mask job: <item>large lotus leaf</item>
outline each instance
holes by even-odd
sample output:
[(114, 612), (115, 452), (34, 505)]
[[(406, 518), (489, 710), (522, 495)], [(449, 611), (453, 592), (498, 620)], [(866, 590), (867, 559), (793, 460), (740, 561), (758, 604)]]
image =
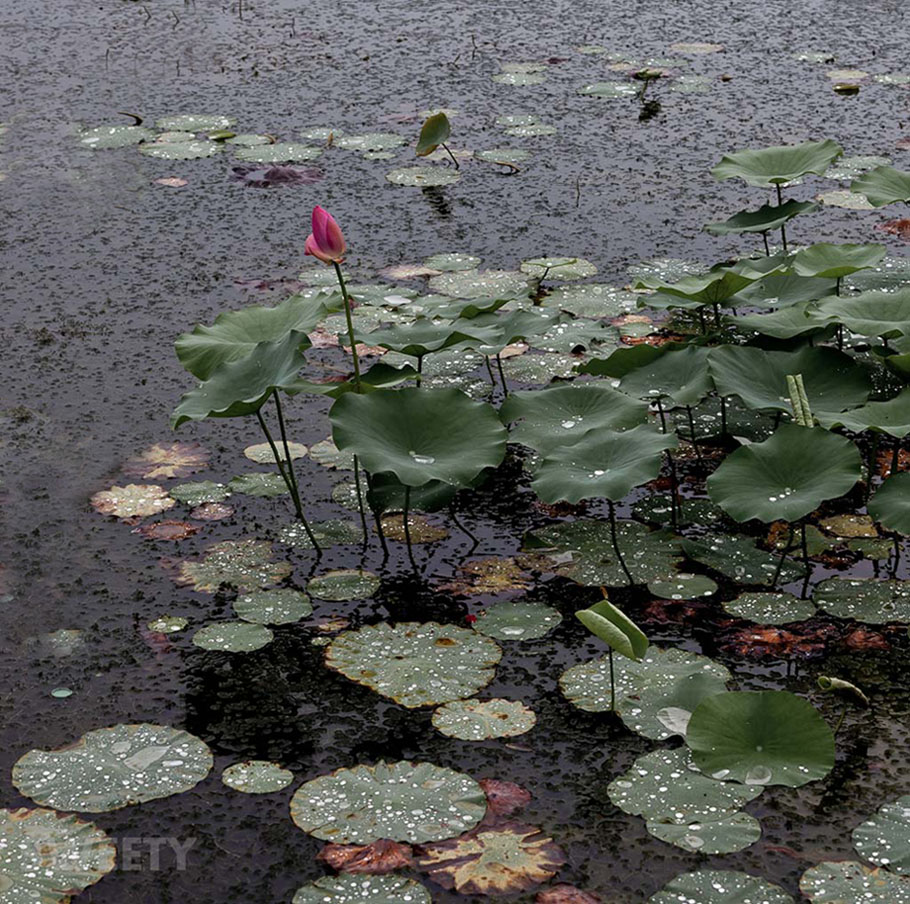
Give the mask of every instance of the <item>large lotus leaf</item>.
[(731, 870), (698, 870), (680, 875), (669, 882), (664, 888), (648, 899), (648, 904), (730, 904), (793, 904), (793, 898), (777, 885), (759, 877)]
[(708, 356), (708, 364), (720, 394), (738, 396), (748, 408), (790, 411), (791, 407), (786, 376), (802, 374), (811, 410), (815, 413), (822, 411), (839, 412), (859, 405), (866, 401), (873, 388), (867, 368), (860, 366), (850, 356), (833, 349), (806, 345), (794, 351), (766, 351), (755, 347), (721, 346), (712, 349)]
[(205, 778), (213, 766), (213, 757), (207, 745), (192, 734), (174, 728), (143, 723), (120, 725), (88, 732), (74, 744), (56, 751), (32, 750), (19, 759), (13, 768), (12, 783), (21, 793), (42, 805), (65, 811), (106, 812), (187, 791)]
[(519, 701), (496, 698), (487, 700), (452, 701), (439, 707), (433, 714), (432, 725), (444, 735), (464, 740), (478, 741), (497, 738), (518, 736), (530, 731), (536, 723), (536, 713)]
[(363, 875), (355, 873), (342, 873), (335, 876), (326, 876), (298, 889), (292, 900), (292, 904), (431, 904), (431, 895), (420, 883), (403, 877), (382, 875)]
[(378, 391), (365, 395), (349, 394), (337, 400), (330, 411), (335, 442), (339, 449), (352, 451), (360, 456), (361, 464), (371, 473), (390, 472), (404, 485), (419, 487), (433, 480), (440, 480), (454, 486), (469, 486), (482, 470), (498, 466), (505, 454), (507, 433), (492, 407), (486, 403), (474, 401), (457, 389), (412, 389), (393, 391)]
[(834, 293), (836, 289), (836, 280), (804, 277), (791, 272), (773, 273), (754, 283), (742, 292), (739, 297), (744, 303), (761, 307), (779, 308), (799, 303), (818, 300)]
[[(723, 666), (706, 657), (677, 648), (662, 649), (651, 646), (640, 662), (624, 658), (614, 661), (613, 667), (617, 701), (617, 711), (628, 728), (646, 737), (662, 740), (683, 731), (686, 718), (704, 698), (724, 691), (731, 674)], [(588, 712), (609, 712), (611, 701), (610, 668), (609, 656), (571, 667), (558, 679), (562, 692), (573, 705)]]
[(171, 416), (171, 424), (175, 429), (187, 420), (202, 420), (209, 417), (237, 417), (255, 413), (265, 403), (273, 389), (291, 387), (305, 361), (300, 348), (305, 334), (292, 331), (278, 340), (260, 342), (244, 357), (223, 364), (211, 372), (210, 376), (195, 389), (185, 394)]
[(910, 904), (910, 878), (878, 869), (873, 869), (854, 861), (825, 861), (807, 870), (800, 879), (800, 891), (814, 904)]
[(648, 418), (647, 405), (632, 400), (603, 382), (558, 385), (537, 391), (521, 391), (510, 394), (501, 406), (500, 415), (504, 422), (518, 422), (510, 432), (509, 441), (523, 444), (545, 455), (559, 446), (571, 445), (591, 430), (621, 430), (641, 424)]
[(14, 810), (0, 810), (0, 904), (68, 904), (71, 895), (76, 895), (112, 871), (116, 867), (117, 849), (107, 834), (91, 823), (82, 821), (72, 815), (63, 815), (50, 810), (21, 808)]
[(809, 173), (822, 175), (832, 162), (842, 155), (844, 149), (834, 141), (827, 139), (822, 141), (808, 142), (793, 146), (777, 146), (754, 150), (745, 150), (723, 156), (721, 160), (710, 172), (719, 182), (734, 178), (741, 178), (748, 184), (758, 186), (787, 183)]
[(563, 851), (537, 827), (510, 822), (495, 826), (481, 827), (459, 837), (440, 843), (424, 846), (417, 863), (437, 884), (466, 895), (494, 895), (513, 894), (533, 887), (552, 878), (566, 861)]
[(381, 762), (372, 767), (361, 765), (340, 769), (307, 782), (296, 791), (291, 801), (291, 818), (297, 826), (317, 838), (342, 844), (366, 844), (382, 839), (419, 844), (451, 838), (473, 828), (486, 814), (486, 798), (480, 785), (470, 776), (431, 764), (401, 761), (393, 763)]
[(910, 582), (898, 580), (878, 580), (870, 578), (849, 578), (835, 577), (822, 581), (815, 589), (813, 599), (817, 606), (835, 617), (850, 618), (870, 624), (884, 624), (893, 622), (910, 623)]
[(834, 317), (821, 311), (815, 302), (802, 302), (767, 313), (748, 313), (724, 318), (726, 322), (742, 330), (751, 331), (778, 339), (790, 339), (798, 337), (809, 338), (833, 329)]
[[(754, 538), (732, 534), (720, 533), (706, 536), (700, 539), (688, 538), (682, 541), (683, 552), (691, 559), (717, 571), (731, 579), (743, 584), (765, 585), (771, 583), (778, 569), (780, 555), (767, 552), (757, 547)], [(804, 576), (805, 572), (802, 565), (786, 560), (780, 570), (779, 579), (781, 583), (788, 583)]]
[(820, 312), (841, 323), (849, 330), (857, 335), (890, 338), (910, 333), (910, 288), (894, 292), (882, 291), (866, 292), (854, 297), (830, 297), (819, 304)]
[(738, 812), (715, 819), (698, 820), (686, 825), (682, 825), (654, 820), (646, 820), (646, 828), (654, 837), (687, 851), (705, 854), (716, 854), (738, 852), (755, 843), (761, 836), (761, 826), (758, 820), (748, 813)]
[(636, 282), (636, 288), (655, 288), (661, 295), (670, 297), (667, 304), (657, 305), (654, 297), (650, 297), (644, 302), (649, 306), (686, 306), (685, 301), (691, 306), (706, 304), (723, 304), (762, 276), (762, 274), (744, 274), (731, 269), (713, 269), (706, 274), (688, 276), (672, 284), (663, 282), (659, 279), (644, 278)]
[(903, 534), (910, 534), (910, 473), (904, 473), (892, 474), (879, 488), (873, 497), (869, 500), (867, 507), (870, 514), (885, 527)]
[(838, 279), (864, 269), (874, 267), (882, 261), (886, 253), (885, 245), (878, 244), (846, 244), (818, 243), (799, 250), (793, 260), (793, 269), (799, 276)]
[(821, 428), (810, 428), (784, 423), (764, 442), (742, 446), (726, 458), (706, 482), (710, 499), (737, 521), (747, 521), (754, 518), (766, 522), (781, 520), (794, 522), (813, 511), (825, 500), (839, 497), (848, 492), (861, 477), (862, 463), (859, 451), (851, 441)]
[(756, 786), (777, 785), (796, 787), (825, 777), (835, 765), (835, 741), (831, 729), (815, 708), (807, 700), (785, 691), (722, 692), (702, 700), (692, 713), (686, 734), (686, 742), (692, 752), (695, 764), (704, 772), (718, 779), (728, 779)]
[[(609, 521), (581, 519), (535, 530), (525, 536), (525, 550), (544, 553), (546, 566), (555, 573), (587, 586), (626, 586), (628, 579), (613, 550)], [(664, 530), (651, 531), (643, 525), (629, 521), (618, 521), (617, 536), (621, 552), (635, 583), (642, 584), (673, 571), (680, 562), (680, 540)]]
[(374, 331), (363, 336), (364, 341), (371, 345), (385, 347), (413, 357), (421, 357), (431, 352), (472, 341), (495, 341), (495, 335), (478, 327), (468, 332), (464, 327), (471, 327), (470, 323), (457, 325), (425, 319), (421, 319), (410, 323), (396, 324), (388, 328)]
[(494, 640), (475, 631), (448, 624), (426, 623), (375, 624), (340, 634), (326, 649), (326, 665), (353, 680), (409, 708), (446, 703), (472, 696), (492, 681), (502, 652)]
[(635, 397), (648, 399), (667, 397), (676, 405), (695, 405), (713, 389), (713, 381), (707, 367), (708, 349), (704, 347), (691, 346), (681, 349), (671, 349), (620, 377), (620, 390)]
[(591, 429), (571, 446), (561, 446), (549, 452), (537, 469), (531, 486), (543, 502), (550, 503), (564, 501), (575, 503), (587, 498), (606, 498), (615, 502), (620, 501), (634, 488), (655, 478), (659, 474), (664, 452), (677, 446), (675, 433), (663, 433), (649, 425), (641, 425), (626, 431)]
[(910, 795), (906, 795), (893, 802), (885, 804), (871, 817), (856, 828), (852, 836), (854, 846), (861, 855), (871, 862), (902, 874), (910, 874)]
[(887, 434), (897, 439), (904, 439), (910, 432), (910, 386), (902, 390), (897, 396), (887, 401), (873, 401), (857, 408), (836, 414), (824, 413), (818, 414), (818, 419), (822, 426), (829, 429), (840, 427), (859, 433), (867, 429)]
[(819, 205), (813, 202), (805, 201), (801, 202), (791, 199), (779, 206), (765, 205), (754, 211), (741, 211), (726, 220), (707, 224), (704, 228), (708, 233), (719, 236), (728, 234), (759, 233), (777, 229), (784, 225), (799, 214), (815, 211)]
[(192, 586), (196, 592), (214, 593), (224, 584), (243, 590), (252, 590), (277, 584), (291, 573), (292, 567), (289, 562), (275, 562), (271, 560), (273, 546), (269, 541), (241, 540), (237, 541), (223, 541), (212, 545), (205, 550), (201, 559), (181, 561), (175, 581), (179, 584)]
[(658, 347), (644, 343), (636, 346), (616, 348), (606, 359), (594, 358), (576, 367), (579, 373), (610, 377), (616, 379), (622, 378), (640, 368), (648, 366), (663, 356), (673, 345)]
[(606, 643), (611, 649), (632, 660), (640, 661), (648, 650), (649, 642), (646, 636), (637, 625), (616, 606), (605, 599), (590, 607), (575, 612), (576, 616), (593, 634)]
[(879, 166), (851, 182), (850, 191), (865, 196), (873, 207), (880, 207), (899, 201), (910, 202), (910, 173), (900, 171), (891, 166)]

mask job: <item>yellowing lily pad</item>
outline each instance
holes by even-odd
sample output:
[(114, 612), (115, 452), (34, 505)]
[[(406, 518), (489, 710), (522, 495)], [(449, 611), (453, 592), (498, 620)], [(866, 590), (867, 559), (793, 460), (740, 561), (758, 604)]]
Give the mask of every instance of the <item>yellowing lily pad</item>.
[(124, 520), (146, 517), (170, 509), (176, 505), (176, 501), (159, 485), (129, 484), (125, 487), (113, 486), (108, 490), (97, 492), (91, 498), (91, 504), (99, 513), (116, 517)]
[(293, 773), (272, 762), (257, 760), (251, 760), (234, 764), (226, 768), (222, 773), (222, 782), (229, 787), (240, 792), (252, 794), (265, 794), (280, 791), (292, 783), (294, 779)]
[(521, 702), (495, 698), (487, 700), (476, 700), (454, 701), (440, 707), (433, 713), (432, 725), (444, 735), (464, 740), (476, 741), (521, 735), (529, 731), (536, 724), (536, 713)]
[(123, 465), (123, 472), (129, 476), (151, 480), (184, 477), (196, 471), (207, 469), (209, 462), (209, 454), (200, 444), (175, 442), (155, 444)]
[(276, 584), (289, 575), (292, 569), (290, 562), (271, 562), (272, 544), (267, 541), (241, 540), (216, 543), (206, 549), (201, 559), (187, 560), (180, 563), (176, 581), (179, 585), (188, 585), (198, 592), (215, 593), (223, 583), (243, 590), (251, 590)]

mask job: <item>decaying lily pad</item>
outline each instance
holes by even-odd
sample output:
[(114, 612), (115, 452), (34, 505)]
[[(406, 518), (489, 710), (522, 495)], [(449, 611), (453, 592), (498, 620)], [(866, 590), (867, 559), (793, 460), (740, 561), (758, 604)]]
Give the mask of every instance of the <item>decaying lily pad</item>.
[[(448, 537), (449, 533), (445, 528), (434, 524), (421, 514), (408, 514), (408, 531), (411, 543), (433, 543), (438, 542)], [(382, 529), (387, 539), (402, 541), (407, 539), (404, 527), (403, 514), (389, 514), (382, 517)]]
[(189, 443), (176, 442), (155, 444), (124, 464), (122, 470), (126, 475), (150, 480), (184, 477), (196, 471), (207, 469), (209, 462), (209, 452), (198, 443)]
[(557, 610), (542, 603), (530, 601), (507, 601), (498, 604), (480, 613), (473, 625), (475, 630), (498, 640), (527, 640), (541, 638), (558, 626), (562, 620), (562, 615)]
[(807, 870), (800, 879), (800, 891), (814, 904), (910, 904), (910, 878), (852, 861), (825, 861)]
[(494, 779), (481, 779), (479, 783), (487, 797), (488, 809), (488, 816), (497, 817), (510, 816), (527, 805), (532, 798), (530, 792), (515, 783)]
[(230, 585), (242, 590), (251, 590), (277, 584), (292, 572), (292, 565), (287, 561), (277, 562), (271, 561), (272, 545), (269, 541), (241, 540), (216, 543), (206, 549), (201, 559), (185, 560), (180, 564), (176, 579), (177, 584), (191, 587), (198, 592), (215, 593), (222, 584)]
[(910, 874), (910, 794), (881, 807), (875, 814), (855, 829), (852, 836), (854, 846), (861, 855), (871, 862), (904, 875)]
[(594, 894), (581, 890), (574, 886), (559, 884), (538, 893), (535, 899), (535, 904), (602, 904), (602, 899)]
[(194, 507), (207, 503), (220, 503), (232, 495), (225, 485), (209, 481), (180, 484), (169, 489), (169, 493), (174, 499)]
[(314, 577), (308, 582), (307, 589), (310, 595), (319, 599), (335, 601), (343, 601), (365, 599), (373, 595), (381, 584), (381, 579), (374, 573), (360, 569), (347, 569), (333, 571)]
[(113, 486), (108, 490), (96, 492), (91, 498), (91, 504), (99, 513), (116, 517), (125, 520), (146, 517), (170, 509), (177, 504), (160, 485), (129, 484), (125, 487)]
[(233, 608), (238, 617), (249, 622), (266, 625), (294, 623), (310, 615), (314, 609), (305, 593), (289, 588), (256, 591), (242, 595), (234, 601)]
[(193, 635), (192, 644), (205, 650), (237, 653), (252, 652), (265, 646), (273, 640), (273, 632), (263, 625), (244, 621), (225, 621), (203, 627)]
[(265, 498), (275, 498), (289, 492), (287, 486), (281, 475), (276, 472), (251, 472), (236, 476), (229, 481), (228, 487), (232, 493), (236, 493)]
[(230, 506), (222, 503), (210, 502), (206, 502), (197, 506), (190, 511), (190, 517), (198, 520), (209, 521), (222, 520), (232, 516), (235, 510)]
[[(275, 464), (276, 460), (270, 444), (266, 442), (252, 445), (245, 448), (244, 453), (245, 457), (259, 464)], [(308, 449), (305, 445), (295, 442), (288, 442), (288, 448), (292, 461), (307, 456)], [(281, 442), (276, 445), (279, 457), (282, 462), (286, 459), (285, 449)]]
[(851, 618), (871, 624), (884, 624), (890, 622), (910, 623), (910, 582), (895, 580), (882, 581), (869, 578), (837, 578), (824, 580), (816, 587), (813, 597), (815, 603), (831, 615), (842, 618)]
[(184, 539), (198, 532), (202, 528), (189, 522), (174, 520), (163, 520), (144, 525), (134, 529), (133, 533), (139, 534), (147, 539), (158, 540), (170, 540), (175, 541)]
[(497, 595), (511, 591), (527, 589), (531, 584), (531, 580), (514, 558), (508, 557), (502, 558), (490, 557), (462, 564), (458, 570), (466, 576), (437, 587), (438, 591), (464, 596), (479, 595)]
[(490, 683), (503, 652), (492, 639), (464, 628), (430, 622), (368, 625), (356, 631), (344, 632), (331, 643), (326, 652), (326, 664), (351, 680), (367, 686), (409, 708), (445, 703), (470, 697)]
[(329, 843), (317, 854), (317, 859), (328, 864), (331, 868), (339, 872), (377, 875), (413, 867), (413, 851), (410, 845), (387, 840), (379, 840), (366, 845), (345, 845)]
[(486, 799), (478, 783), (470, 776), (428, 763), (400, 762), (391, 763), (381, 762), (372, 767), (362, 765), (340, 769), (307, 782), (296, 791), (291, 802), (291, 817), (298, 827), (320, 839), (348, 844), (366, 844), (382, 839), (421, 844), (453, 837), (474, 827), (483, 817), (486, 810)]
[(224, 784), (233, 789), (244, 793), (255, 794), (263, 794), (272, 793), (282, 790), (293, 782), (294, 776), (292, 772), (273, 762), (257, 760), (251, 760), (234, 764), (224, 770), (221, 777)]
[(677, 876), (662, 889), (650, 898), (648, 904), (731, 904), (793, 904), (793, 898), (778, 886), (762, 878), (731, 870), (699, 870)]
[(347, 873), (336, 876), (327, 876), (299, 889), (292, 900), (292, 904), (430, 904), (431, 900), (430, 894), (424, 887), (414, 880), (390, 876), (363, 876)]
[(187, 791), (205, 778), (213, 766), (211, 750), (200, 739), (184, 731), (169, 727), (142, 723), (120, 725), (88, 732), (74, 744), (54, 751), (33, 750), (21, 757), (13, 768), (12, 782), (21, 793), (42, 805), (65, 811), (105, 812)]
[(478, 741), (496, 738), (518, 736), (532, 729), (536, 722), (536, 713), (521, 702), (496, 698), (487, 700), (462, 700), (450, 702), (438, 708), (433, 714), (432, 725), (444, 735), (464, 740)]
[(322, 172), (315, 168), (283, 163), (266, 163), (258, 164), (252, 163), (231, 168), (234, 181), (243, 182), (247, 187), (263, 189), (296, 185), (308, 185), (321, 181), (324, 177)]

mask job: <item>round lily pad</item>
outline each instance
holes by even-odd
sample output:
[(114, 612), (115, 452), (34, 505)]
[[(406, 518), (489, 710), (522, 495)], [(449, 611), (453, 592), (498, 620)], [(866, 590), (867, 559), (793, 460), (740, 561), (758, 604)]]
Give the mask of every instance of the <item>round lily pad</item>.
[(256, 163), (297, 163), (306, 162), (318, 158), (323, 153), (321, 148), (294, 142), (279, 142), (273, 143), (238, 148), (235, 156), (239, 160)]
[(492, 81), (498, 84), (517, 86), (529, 86), (543, 83), (546, 79), (542, 72), (504, 71), (492, 76)]
[(248, 133), (240, 133), (226, 139), (226, 143), (241, 147), (252, 147), (264, 145), (272, 143), (271, 137), (267, 135)]
[(445, 272), (453, 272), (477, 269), (481, 262), (481, 258), (462, 253), (452, 252), (433, 255), (425, 259), (424, 265), (428, 268)]
[[(780, 555), (768, 552), (756, 546), (754, 538), (739, 534), (708, 534), (700, 539), (685, 539), (682, 544), (683, 549), (688, 557), (742, 584), (769, 585), (778, 571)], [(804, 574), (803, 567), (786, 560), (779, 572), (779, 582), (786, 583), (796, 580)]]
[(178, 584), (192, 586), (196, 592), (215, 593), (222, 584), (230, 585), (242, 590), (251, 590), (276, 584), (289, 575), (292, 570), (291, 564), (285, 561), (279, 562), (272, 561), (272, 543), (265, 541), (247, 540), (217, 542), (206, 549), (201, 559), (182, 561), (175, 580)]
[(541, 123), (514, 126), (506, 129), (505, 134), (514, 137), (526, 138), (548, 136), (555, 135), (558, 130), (552, 125)]
[(189, 625), (189, 620), (183, 617), (166, 615), (163, 615), (147, 623), (148, 630), (157, 633), (162, 633), (166, 634), (177, 633), (185, 629)]
[(522, 262), (519, 270), (536, 278), (547, 278), (552, 280), (567, 281), (591, 277), (597, 273), (597, 267), (585, 258), (566, 256), (561, 257), (545, 257), (529, 259)]
[(810, 601), (798, 599), (795, 595), (788, 593), (764, 592), (742, 593), (736, 599), (722, 603), (724, 609), (732, 615), (764, 625), (780, 625), (805, 620), (816, 614), (816, 608)]
[[(323, 522), (311, 523), (310, 528), (320, 547), (358, 543), (363, 541), (363, 531), (361, 525), (352, 521), (334, 520)], [(312, 542), (301, 522), (295, 521), (281, 529), (277, 535), (279, 541), (299, 548), (306, 549), (312, 548)], [(355, 494), (350, 508), (354, 511), (358, 511), (358, 502)]]
[(386, 173), (385, 179), (390, 182), (397, 185), (416, 187), (437, 187), (452, 184), (460, 180), (460, 175), (456, 170), (440, 166), (413, 166), (394, 169)]
[(910, 904), (910, 878), (878, 868), (873, 869), (856, 861), (843, 861), (831, 862), (825, 861), (807, 870), (802, 876), (799, 883), (800, 891), (814, 904)]
[(863, 194), (846, 190), (834, 190), (818, 194), (815, 199), (827, 206), (833, 206), (847, 209), (864, 210), (873, 210), (875, 208)]
[(328, 572), (314, 577), (308, 582), (307, 589), (310, 595), (319, 599), (335, 601), (342, 601), (366, 599), (373, 595), (381, 584), (380, 578), (371, 572), (360, 569), (346, 569)]
[(479, 614), (473, 626), (476, 631), (499, 640), (530, 640), (542, 637), (558, 626), (563, 617), (557, 610), (538, 602), (516, 601), (502, 602)]
[(146, 517), (172, 508), (176, 503), (161, 486), (153, 485), (129, 484), (125, 487), (113, 486), (108, 490), (97, 492), (91, 498), (91, 504), (99, 513), (126, 519)]
[(521, 702), (495, 698), (487, 700), (454, 701), (443, 705), (433, 712), (432, 725), (445, 736), (472, 741), (518, 736), (527, 732), (536, 724), (536, 713)]
[(580, 360), (569, 354), (547, 353), (545, 354), (526, 354), (506, 359), (503, 363), (504, 371), (509, 382), (515, 382), (525, 384), (546, 384), (555, 379), (568, 379), (575, 376), (575, 368)]
[(881, 807), (875, 814), (855, 829), (852, 836), (854, 847), (863, 857), (871, 862), (902, 874), (910, 874), (910, 794)]
[(706, 576), (698, 574), (676, 573), (662, 578), (652, 579), (647, 585), (649, 592), (658, 597), (673, 600), (690, 600), (712, 595), (717, 589), (717, 584)]
[(171, 497), (190, 506), (195, 507), (207, 503), (221, 503), (232, 494), (225, 485), (209, 481), (202, 482), (186, 483), (172, 487), (169, 491)]
[(278, 472), (252, 472), (235, 476), (229, 481), (228, 487), (231, 492), (263, 498), (275, 498), (289, 492), (283, 477)]
[(522, 148), (505, 147), (499, 148), (486, 149), (476, 152), (476, 158), (485, 162), (502, 164), (506, 165), (509, 164), (516, 165), (529, 159), (531, 155), (530, 152)]
[(193, 140), (178, 142), (153, 142), (143, 144), (140, 148), (140, 153), (152, 157), (168, 160), (188, 160), (209, 157), (221, 150), (221, 146), (218, 142), (206, 140)]
[(333, 146), (344, 149), (364, 152), (371, 151), (382, 151), (395, 149), (407, 143), (407, 139), (394, 133), (382, 132), (377, 132), (354, 135), (346, 135), (336, 132)]
[(891, 622), (910, 623), (910, 582), (898, 580), (878, 580), (871, 578), (843, 578), (838, 577), (825, 580), (818, 584), (812, 597), (817, 606), (835, 617), (850, 618), (870, 624), (885, 624)]
[(493, 270), (461, 270), (446, 272), (428, 281), (432, 292), (458, 298), (502, 297), (526, 291), (528, 287), (528, 276), (517, 271)]
[(156, 121), (156, 127), (166, 131), (206, 132), (212, 130), (224, 130), (235, 124), (235, 119), (227, 116), (198, 114), (181, 114), (163, 117)]
[(362, 765), (340, 769), (307, 782), (297, 790), (291, 801), (291, 817), (297, 826), (317, 838), (343, 844), (366, 844), (382, 839), (420, 844), (452, 837), (472, 829), (486, 813), (486, 798), (479, 784), (470, 776), (428, 763), (400, 762), (391, 763), (381, 762), (372, 767)]
[(141, 126), (131, 125), (111, 125), (94, 127), (81, 132), (78, 139), (81, 145), (94, 149), (110, 149), (126, 147), (154, 140), (156, 133), (152, 130)]
[(88, 732), (74, 744), (54, 751), (33, 750), (21, 757), (13, 768), (12, 783), (22, 794), (43, 805), (64, 811), (105, 812), (187, 791), (205, 778), (212, 768), (213, 760), (210, 750), (200, 739), (184, 731), (169, 727), (143, 723), (120, 725)]
[(342, 873), (336, 876), (326, 876), (297, 890), (291, 904), (432, 904), (429, 892), (416, 881), (397, 876), (379, 875), (364, 875), (353, 873)]
[(682, 825), (659, 821), (648, 821), (646, 825), (649, 832), (657, 838), (668, 843), (688, 851), (704, 854), (720, 854), (740, 851), (756, 842), (761, 836), (761, 827), (759, 821), (748, 813), (739, 812), (716, 819), (708, 820), (696, 820), (688, 824)]
[(353, 464), (354, 454), (348, 451), (340, 451), (330, 437), (312, 445), (309, 450), (310, 458), (324, 467), (343, 470), (353, 470)]
[(234, 601), (233, 608), (238, 617), (248, 622), (267, 625), (294, 623), (310, 615), (314, 609), (305, 593), (289, 588), (271, 590), (262, 590), (242, 595)]
[[(270, 444), (266, 442), (252, 445), (245, 448), (244, 453), (245, 457), (259, 464), (275, 464), (276, 460)], [(288, 448), (291, 459), (295, 460), (306, 456), (308, 449), (305, 445), (294, 442), (288, 442)], [(284, 447), (282, 443), (278, 443), (276, 447), (281, 461), (285, 460), (286, 456)]]
[(292, 783), (294, 779), (293, 773), (272, 762), (257, 760), (251, 760), (234, 764), (226, 768), (222, 773), (222, 782), (229, 787), (240, 792), (254, 794), (265, 794), (280, 791)]
[(648, 900), (648, 904), (741, 904), (793, 904), (793, 898), (778, 886), (762, 878), (731, 870), (698, 870), (677, 876)]
[(630, 82), (602, 81), (601, 82), (589, 83), (582, 86), (576, 90), (579, 95), (610, 99), (615, 98), (626, 98), (638, 95), (639, 89)]
[(381, 623), (341, 633), (326, 650), (326, 666), (408, 708), (446, 703), (472, 696), (492, 681), (502, 652), (494, 640), (474, 631), (449, 624), (404, 622), (393, 626)]
[(202, 628), (194, 634), (192, 640), (193, 644), (205, 650), (237, 653), (254, 651), (267, 645), (273, 638), (273, 632), (262, 625), (244, 621), (228, 621), (213, 624)]
[(344, 136), (345, 132), (341, 129), (329, 126), (320, 126), (316, 127), (311, 127), (300, 132), (300, 137), (309, 141), (326, 142), (330, 137), (334, 140)]

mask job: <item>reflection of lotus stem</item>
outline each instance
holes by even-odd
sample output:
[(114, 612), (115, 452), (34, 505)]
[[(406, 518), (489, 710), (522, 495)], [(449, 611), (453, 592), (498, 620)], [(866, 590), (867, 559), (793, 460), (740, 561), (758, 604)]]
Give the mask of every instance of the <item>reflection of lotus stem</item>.
[[(668, 450), (666, 453), (670, 468), (671, 478), (671, 523), (674, 528), (678, 528), (678, 479), (675, 460)], [(661, 422), (662, 431), (665, 435), (668, 432), (666, 419), (660, 396), (658, 396), (656, 400), (657, 407)]]
[(355, 485), (359, 511), (364, 537), (364, 546), (368, 541), (367, 525), (361, 484), (359, 460), (356, 454), (353, 458)]
[(480, 543), (479, 539), (466, 527), (456, 518), (454, 499), (449, 508), (449, 515), (454, 524), (467, 536), (470, 538), (473, 544), (468, 554), (472, 553)]
[(772, 590), (776, 588), (787, 553), (790, 551), (793, 539), (793, 528), (792, 524), (788, 522), (788, 536), (776, 568), (771, 584)]
[(899, 459), (901, 448), (901, 443), (899, 439), (895, 439), (892, 455), (891, 465), (890, 467), (889, 476), (896, 474), (899, 469)]
[(615, 510), (614, 504), (612, 500), (608, 500), (610, 523), (612, 545), (618, 561), (630, 585), (635, 583), (623, 557), (619, 546), (616, 527)]
[(865, 492), (865, 500), (867, 503), (871, 493), (873, 478), (876, 468), (879, 443), (879, 433), (873, 432), (872, 438), (870, 444), (869, 457), (867, 465), (867, 478)]
[(704, 465), (704, 463), (700, 449), (700, 448), (697, 442), (695, 425), (692, 407), (690, 405), (686, 405), (688, 420), (690, 431), (691, 441), (698, 461), (700, 465)]
[[(783, 250), (786, 253), (788, 249), (785, 227), (785, 223), (782, 223), (780, 228)], [(777, 194), (778, 207), (782, 206), (783, 203), (782, 198), (782, 191), (779, 183), (775, 183)]]
[(352, 318), (350, 297), (348, 293), (339, 263), (332, 261), (342, 293), (351, 351), (353, 360), (355, 389), (358, 393), (362, 392), (359, 361)]
[(504, 396), (508, 396), (509, 392), (500, 354), (497, 352), (496, 359), (499, 374), (502, 384)]
[[(838, 349), (842, 351), (844, 342), (844, 329), (842, 324), (838, 324), (836, 329)], [(835, 295), (840, 297), (841, 291), (841, 277), (836, 278)]]
[[(388, 559), (389, 551), (382, 523), (382, 513), (371, 505), (371, 509), (373, 513), (377, 531), (384, 554), (384, 559)], [(372, 479), (369, 472), (365, 470), (368, 491), (372, 493)]]
[(410, 495), (411, 487), (406, 485), (405, 489), (403, 511), (403, 526), (409, 559), (416, 572), (417, 568), (414, 558), (409, 523)]
[(417, 355), (417, 374), (415, 380), (415, 385), (420, 386), (422, 382), (423, 355)]
[(801, 548), (804, 567), (806, 572), (801, 594), (801, 599), (806, 599), (811, 576), (811, 566), (809, 561), (806, 532), (806, 523), (804, 518), (801, 524)]
[(722, 435), (724, 438), (727, 434), (727, 416), (726, 401), (724, 396), (721, 396), (720, 401)]

